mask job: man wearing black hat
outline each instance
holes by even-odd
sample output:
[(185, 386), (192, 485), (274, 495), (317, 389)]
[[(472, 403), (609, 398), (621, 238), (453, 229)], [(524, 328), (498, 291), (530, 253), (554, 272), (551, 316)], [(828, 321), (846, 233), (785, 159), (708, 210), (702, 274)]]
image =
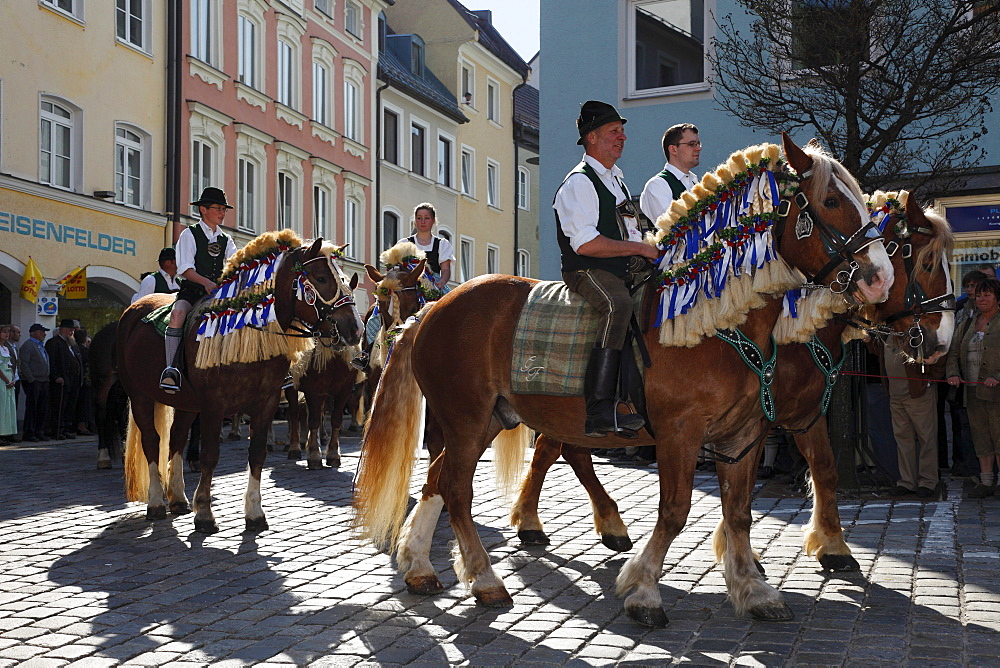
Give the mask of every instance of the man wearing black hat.
[(23, 441), (35, 442), (45, 439), (45, 424), (49, 395), (49, 376), (50, 368), (48, 354), (42, 342), (49, 328), (35, 322), (29, 329), (29, 338), (19, 347), (19, 369), (26, 400), (23, 427)]
[(174, 248), (168, 247), (161, 250), (158, 257), (159, 271), (151, 272), (143, 277), (139, 289), (132, 297), (132, 303), (145, 296), (155, 293), (177, 293), (180, 287), (176, 277), (177, 270), (176, 255)]
[(45, 347), (49, 359), (50, 403), (50, 429), (53, 438), (75, 438), (76, 405), (83, 379), (83, 371), (81, 359), (74, 338), (77, 325), (73, 319), (62, 319), (54, 335), (46, 342)]
[(160, 388), (169, 393), (175, 393), (181, 387), (181, 375), (179, 370), (173, 366), (175, 356), (183, 337), (184, 320), (194, 304), (217, 287), (216, 283), (221, 275), (227, 259), (237, 251), (231, 236), (222, 232), (220, 228), (227, 212), (232, 208), (228, 203), (224, 192), (218, 188), (208, 187), (203, 190), (200, 198), (190, 204), (198, 207), (201, 221), (186, 228), (179, 237), (176, 246), (176, 273), (181, 277), (180, 286), (171, 314), (165, 338), (166, 358), (166, 367), (160, 378)]
[(621, 156), (626, 138), (623, 127), (626, 121), (613, 106), (599, 101), (587, 101), (582, 105), (577, 124), (579, 140), (585, 151), (584, 160), (570, 172), (556, 193), (553, 204), (556, 214), (558, 240), (562, 258), (562, 275), (569, 288), (579, 294), (602, 314), (596, 340), (588, 362), (584, 388), (587, 411), (585, 435), (602, 438), (605, 434), (635, 431), (644, 427), (643, 417), (634, 414), (620, 415), (616, 413), (616, 392), (621, 353), (632, 314), (632, 300), (625, 283), (628, 260), (633, 255), (656, 261), (659, 251), (653, 246), (643, 243), (635, 210), (616, 163)]

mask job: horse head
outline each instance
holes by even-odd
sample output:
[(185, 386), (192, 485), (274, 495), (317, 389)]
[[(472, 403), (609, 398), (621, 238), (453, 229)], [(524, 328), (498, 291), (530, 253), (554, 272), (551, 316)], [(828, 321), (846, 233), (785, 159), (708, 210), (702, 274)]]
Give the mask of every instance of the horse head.
[(383, 327), (387, 331), (393, 327), (404, 323), (408, 317), (416, 313), (422, 305), (422, 300), (419, 284), (424, 271), (426, 260), (421, 258), (412, 268), (407, 264), (397, 264), (389, 266), (385, 274), (379, 273), (376, 268), (370, 265), (365, 265), (368, 276), (376, 285), (375, 294)]
[(892, 266), (876, 226), (870, 221), (864, 197), (855, 179), (817, 144), (810, 142), (803, 150), (783, 132), (783, 148), (787, 163), (799, 174), (799, 184), (793, 198), (783, 200), (779, 213), (781, 220), (776, 229), (776, 247), (786, 261), (806, 275), (808, 287), (826, 286), (837, 292), (845, 293), (859, 303), (879, 303), (886, 299), (893, 281)]
[(903, 352), (916, 362), (931, 364), (948, 352), (954, 327), (955, 300), (948, 261), (954, 241), (950, 226), (944, 218), (930, 210), (924, 211), (914, 200), (905, 207), (905, 216), (897, 210), (890, 211), (883, 232), (895, 274), (901, 279), (890, 291), (888, 299), (877, 306), (875, 318), (891, 328), (901, 339)]
[(337, 261), (346, 246), (324, 245), (322, 238), (317, 238), (309, 248), (303, 246), (290, 251), (278, 270), (275, 281), (276, 289), (275, 313), (280, 327), (285, 330), (292, 326), (293, 320), (297, 320), (305, 326), (308, 332), (322, 339), (332, 339), (332, 345), (339, 346), (357, 345), (360, 341), (363, 328), (353, 297), (353, 291), (359, 281), (356, 273), (349, 282)]

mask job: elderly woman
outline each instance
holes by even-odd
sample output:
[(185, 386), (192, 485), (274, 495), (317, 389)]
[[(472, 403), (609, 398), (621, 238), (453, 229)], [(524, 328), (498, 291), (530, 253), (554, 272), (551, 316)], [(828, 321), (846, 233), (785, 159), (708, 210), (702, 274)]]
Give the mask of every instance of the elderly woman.
[(14, 357), (7, 345), (12, 329), (11, 325), (2, 325), (0, 329), (0, 445), (10, 445), (10, 437), (17, 435), (15, 392), (15, 374)]
[(994, 493), (994, 462), (1000, 464), (1000, 367), (1000, 281), (991, 277), (979, 284), (975, 294), (976, 314), (964, 327), (958, 327), (950, 349), (955, 352), (948, 359), (947, 382), (956, 387), (963, 382), (977, 384), (966, 392), (966, 401), (973, 442), (980, 466), (980, 481), (970, 493), (970, 498), (983, 498)]

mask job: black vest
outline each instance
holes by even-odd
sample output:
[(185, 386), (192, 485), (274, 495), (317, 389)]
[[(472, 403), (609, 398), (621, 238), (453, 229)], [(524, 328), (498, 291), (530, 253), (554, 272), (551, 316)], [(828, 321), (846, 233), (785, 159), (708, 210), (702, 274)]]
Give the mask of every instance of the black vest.
[(154, 289), (154, 293), (173, 293), (177, 292), (177, 289), (171, 288), (168, 284), (166, 279), (160, 271), (153, 272), (155, 284)]
[[(439, 257), (440, 237), (433, 236), (433, 244), (431, 250), (427, 251), (424, 251), (426, 259), (426, 266), (430, 268), (433, 273), (440, 275), (441, 271), (440, 261)], [(416, 236), (414, 235), (406, 239), (416, 245)]]
[(678, 199), (687, 189), (681, 181), (671, 172), (666, 168), (658, 175), (667, 182), (671, 189), (673, 199)]
[(196, 273), (216, 283), (221, 275), (227, 259), (226, 254), (229, 238), (226, 234), (220, 232), (215, 243), (220, 245), (217, 255), (213, 256), (209, 251), (209, 240), (198, 223), (188, 226), (194, 237), (196, 244), (196, 251), (194, 260)]
[[(573, 250), (568, 237), (563, 231), (559, 219), (558, 212), (556, 212), (557, 236), (561, 252), (563, 272), (591, 269), (602, 269), (616, 276), (625, 277), (628, 257), (619, 257), (599, 258), (580, 255)], [(599, 215), (597, 229), (600, 234), (615, 240), (624, 240), (616, 217), (616, 197), (602, 182), (593, 167), (582, 161), (567, 177), (580, 173), (586, 175), (594, 186), (599, 200)], [(630, 197), (624, 183), (620, 183), (625, 197)]]

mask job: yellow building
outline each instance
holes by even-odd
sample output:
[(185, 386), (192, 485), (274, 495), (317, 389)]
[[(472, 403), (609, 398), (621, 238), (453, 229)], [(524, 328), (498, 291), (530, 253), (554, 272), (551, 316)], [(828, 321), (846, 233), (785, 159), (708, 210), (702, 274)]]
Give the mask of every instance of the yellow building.
[[(24, 334), (34, 321), (53, 327), (60, 318), (76, 318), (91, 332), (117, 317), (130, 300), (144, 271), (154, 270), (159, 249), (168, 243), (163, 209), (166, 29), (164, 0), (130, 3), (43, 0), (5, 4), (0, 32), (4, 55), (0, 69), (0, 323), (17, 323)], [(72, 300), (56, 297), (55, 282), (75, 267), (87, 265), (88, 299)], [(46, 278), (38, 305), (19, 298), (21, 279), (30, 256)]]
[(436, 159), (438, 181), (449, 176), (448, 164), (455, 166), (454, 188), (459, 193), (455, 222), (451, 229), (457, 264), (452, 273), (453, 279), (461, 282), (485, 273), (513, 273), (519, 249), (515, 245), (516, 178), (519, 171), (515, 156), (513, 90), (527, 78), (529, 67), (492, 26), (490, 12), (469, 10), (456, 0), (398, 0), (384, 11), (395, 32), (418, 34), (422, 38), (421, 53), (414, 53), (412, 57), (423, 57), (428, 67), (459, 99), (462, 112), (469, 122), (458, 125), (453, 145), (439, 137), (430, 152)]

